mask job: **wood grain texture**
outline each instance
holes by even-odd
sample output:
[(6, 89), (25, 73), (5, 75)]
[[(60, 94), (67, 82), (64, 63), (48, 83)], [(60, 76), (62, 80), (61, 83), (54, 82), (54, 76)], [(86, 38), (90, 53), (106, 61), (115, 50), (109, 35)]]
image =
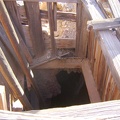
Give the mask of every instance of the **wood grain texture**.
[(47, 3), (48, 15), (49, 24), (50, 32), (51, 42), (52, 54), (55, 55), (57, 54), (56, 43), (54, 36), (54, 30), (55, 26), (54, 24), (54, 20), (53, 16), (54, 18), (52, 8), (52, 2), (48, 2), (50, 3)]
[(5, 1), (5, 4), (10, 16), (16, 31), (18, 36), (19, 36), (20, 44), (21, 49), (25, 55), (26, 58), (29, 63), (32, 62), (32, 58), (28, 50), (28, 49), (25, 44), (25, 37), (22, 26), (19, 12), (17, 8), (17, 3), (13, 1)]
[[(77, 0), (22, 0), (25, 1), (29, 1), (34, 2), (32, 1), (37, 2), (59, 2), (72, 3), (79, 3), (81, 1)], [(3, 0), (6, 1), (10, 1), (8, 0)], [(11, 1), (15, 1), (17, 0), (13, 0)]]
[[(64, 20), (71, 21), (75, 22), (76, 20), (76, 13), (74, 12), (67, 12), (57, 11), (57, 17), (56, 15), (58, 21), (59, 20)], [(24, 6), (18, 6), (18, 10), (20, 14), (21, 22), (25, 24), (28, 24), (28, 20), (26, 14)], [(40, 10), (40, 15), (42, 19), (48, 19), (48, 12), (44, 10)]]
[(20, 99), (21, 102), (26, 110), (28, 110), (32, 109), (32, 107), (29, 102), (22, 88), (15, 75), (6, 57), (4, 53), (5, 49), (1, 42), (0, 43), (0, 70), (3, 76), (10, 87), (10, 88), (15, 96), (19, 99)]
[(45, 119), (54, 120), (67, 120), (65, 119), (74, 120), (106, 120), (119, 120), (120, 118), (120, 100), (115, 100), (113, 101), (103, 102), (91, 104), (81, 105), (74, 106), (61, 108), (55, 108), (43, 110), (35, 110), (24, 112), (12, 112), (0, 110), (0, 115), (1, 119), (5, 119), (6, 120), (10, 119), (10, 118), (15, 120), (20, 119), (28, 120), (33, 119), (40, 120), (38, 119), (47, 120)]
[[(100, 42), (99, 40), (102, 50), (102, 51), (105, 57), (107, 64), (109, 67), (111, 71), (113, 77), (119, 89), (120, 89), (120, 74), (119, 70), (120, 72), (119, 67), (120, 66), (119, 62), (120, 64), (119, 60), (120, 62), (119, 58), (120, 48), (119, 50), (120, 46), (119, 41), (115, 35), (113, 35), (111, 31), (99, 31), (99, 38)], [(104, 19), (105, 17), (97, 4), (95, 0), (91, 0), (93, 1), (91, 2), (88, 0), (86, 2), (83, 0), (82, 0), (88, 9), (90, 13), (93, 20)]]
[(39, 7), (39, 2), (32, 2), (26, 1), (25, 3), (24, 1), (26, 12), (26, 16), (27, 14), (28, 19), (30, 34), (32, 42), (33, 50), (36, 58), (37, 57), (38, 57), (44, 54), (45, 50), (45, 46), (44, 41), (42, 35), (42, 30), (41, 19)]
[[(82, 62), (85, 61), (79, 58), (68, 58), (66, 59), (55, 59), (49, 60), (47, 63), (43, 64), (40, 65), (39, 63), (35, 68), (34, 66), (34, 69), (67, 69), (71, 68), (72, 69), (76, 68), (80, 68), (81, 70)], [(29, 67), (33, 68), (34, 65), (36, 65), (34, 64)]]
[(54, 31), (57, 31), (57, 2), (54, 2), (53, 5), (54, 18)]
[(77, 3), (76, 6), (76, 45), (75, 50), (76, 56), (81, 56), (78, 54), (82, 52), (80, 51), (79, 51), (82, 46), (81, 41), (81, 37), (82, 23), (82, 1), (81, 3)]
[(0, 110), (7, 110), (7, 104), (6, 95), (5, 86), (1, 85), (0, 86)]
[(23, 58), (24, 60), (24, 56), (21, 52), (19, 45), (19, 39), (17, 35), (11, 20), (6, 8), (4, 3), (3, 0), (1, 0), (0, 3), (0, 20), (8, 37), (11, 44), (13, 48), (18, 59), (21, 66), (21, 68), (29, 81), (31, 84), (33, 88), (36, 93), (36, 96), (37, 94), (38, 98), (41, 98), (41, 96), (38, 90), (38, 87), (34, 81), (31, 75), (29, 70), (27, 68), (26, 63), (25, 65)]
[(82, 70), (84, 77), (85, 81), (89, 96), (90, 100), (91, 103), (98, 102), (102, 101), (101, 100), (100, 96), (98, 92), (96, 84), (92, 74), (92, 72), (90, 68), (89, 62), (87, 61), (83, 61), (82, 66)]

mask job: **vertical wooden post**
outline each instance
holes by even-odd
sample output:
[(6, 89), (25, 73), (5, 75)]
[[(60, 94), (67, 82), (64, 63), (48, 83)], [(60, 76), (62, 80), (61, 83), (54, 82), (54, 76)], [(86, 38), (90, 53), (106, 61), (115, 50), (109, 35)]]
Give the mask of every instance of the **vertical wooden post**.
[(6, 97), (5, 86), (1, 85), (0, 86), (0, 110), (7, 110), (7, 104)]
[(47, 4), (48, 12), (48, 16), (50, 29), (51, 40), (52, 54), (55, 55), (56, 55), (57, 51), (56, 47), (56, 43), (54, 37), (54, 22), (53, 15), (52, 6), (52, 2), (48, 2)]
[(40, 104), (44, 104), (44, 101), (43, 101), (41, 96), (39, 92), (39, 89), (31, 75), (29, 69), (28, 71), (26, 64), (25, 66), (24, 59), (23, 61), (24, 56), (21, 52), (19, 46), (19, 39), (17, 35), (11, 20), (8, 13), (4, 3), (3, 0), (0, 0), (0, 20), (4, 28), (7, 35), (14, 50), (16, 55), (18, 58), (19, 62), (21, 66), (21, 68), (29, 81), (31, 84), (33, 88), (36, 93), (36, 94), (38, 97), (38, 99), (40, 99), (42, 103)]
[(54, 31), (57, 31), (57, 2), (54, 2), (53, 5), (54, 18)]
[(75, 52), (77, 57), (79, 53), (79, 51), (80, 49), (78, 48), (82, 47), (80, 43), (81, 30), (82, 24), (81, 25), (82, 21), (82, 2), (78, 3), (76, 5), (76, 49)]
[(33, 50), (36, 58), (37, 57), (42, 56), (45, 51), (45, 41), (43, 40), (42, 33), (41, 17), (39, 6), (39, 2), (35, 1), (36, 2), (25, 1), (24, 4), (25, 2), (26, 15), (27, 13), (28, 21), (29, 25), (30, 35), (32, 39), (30, 40), (32, 40)]

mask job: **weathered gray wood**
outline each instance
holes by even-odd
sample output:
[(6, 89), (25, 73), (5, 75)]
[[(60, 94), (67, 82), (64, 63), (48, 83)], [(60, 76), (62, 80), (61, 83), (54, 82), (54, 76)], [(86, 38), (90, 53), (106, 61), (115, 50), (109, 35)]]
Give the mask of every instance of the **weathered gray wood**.
[(87, 22), (88, 26), (88, 29), (91, 29), (91, 27), (95, 30), (107, 30), (107, 29), (120, 27), (120, 18), (113, 18), (109, 19), (105, 19), (99, 20), (93, 21), (95, 20), (89, 21)]
[(54, 37), (54, 22), (53, 15), (52, 6), (52, 2), (48, 2), (50, 3), (47, 3), (48, 15), (49, 24), (50, 30), (51, 44), (52, 50), (52, 54), (55, 55), (56, 55), (57, 51), (56, 47), (56, 43)]
[(36, 93), (36, 95), (37, 95), (40, 100), (41, 98), (41, 102), (43, 101), (39, 92), (38, 86), (36, 84), (30, 73), (30, 71), (28, 70), (26, 65), (23, 60), (24, 56), (21, 52), (19, 46), (19, 39), (17, 35), (11, 20), (8, 13), (4, 3), (3, 0), (1, 0), (0, 3), (0, 20), (4, 28), (7, 35), (14, 50), (16, 55), (18, 58), (19, 62), (21, 66), (21, 68), (29, 81), (33, 88)]
[(25, 3), (24, 1), (26, 12), (28, 19), (30, 34), (32, 42), (33, 50), (36, 58), (37, 57), (38, 57), (44, 54), (45, 50), (45, 46), (44, 41), (42, 36), (42, 32), (41, 19), (39, 7), (39, 2), (32, 2), (26, 1)]
[[(115, 1), (111, 0), (112, 1), (108, 0), (108, 2), (109, 4), (114, 17), (117, 18), (119, 18), (120, 16), (120, 12), (119, 14), (120, 8), (120, 1), (118, 0), (113, 0)], [(120, 41), (120, 26), (118, 29), (117, 27), (116, 35)]]
[(82, 1), (81, 3), (77, 3), (76, 8), (76, 46), (75, 53), (76, 51), (76, 56), (78, 56), (79, 52), (80, 49), (78, 48), (82, 47), (81, 42), (81, 38), (80, 40), (81, 36), (82, 24)]
[(86, 60), (87, 61), (83, 61), (82, 66), (82, 70), (85, 80), (86, 85), (88, 92), (90, 100), (91, 103), (100, 102), (101, 102), (101, 99), (99, 94), (97, 90), (97, 85), (96, 87), (95, 81), (93, 77), (92, 72), (90, 68), (89, 62)]
[(57, 31), (57, 2), (54, 2), (53, 5), (54, 18), (54, 31)]
[(69, 68), (67, 69), (71, 68), (75, 69), (73, 68), (80, 68), (81, 70), (82, 62), (85, 60), (78, 58), (71, 58), (59, 59), (54, 58), (50, 59), (50, 60), (46, 62), (44, 60), (45, 63), (40, 64), (39, 62), (38, 64), (34, 62), (34, 63), (30, 65), (30, 68), (37, 69), (65, 69)]
[[(37, 2), (39, 1), (40, 2), (59, 2), (72, 3), (79, 3), (81, 1), (77, 0), (22, 0), (24, 1), (29, 1), (34, 2), (32, 1)], [(3, 0), (5, 1), (9, 1), (11, 0)], [(16, 0), (12, 0), (12, 1), (16, 1)], [(18, 1), (22, 1), (20, 0), (18, 0)]]
[(120, 100), (115, 100), (117, 101), (111, 101), (98, 103), (82, 105), (73, 106), (69, 107), (59, 108), (55, 108), (43, 110), (36, 110), (25, 112), (12, 112), (0, 110), (0, 115), (1, 119), (7, 119), (5, 120), (12, 119), (17, 120), (19, 118), (26, 120), (33, 119), (39, 120), (40, 119), (45, 120), (49, 119), (50, 120), (67, 120), (65, 119), (74, 120), (119, 120), (120, 118)]
[[(60, 20), (64, 20), (71, 21), (75, 22), (76, 20), (76, 13), (72, 12), (67, 12), (57, 11), (57, 19)], [(24, 6), (18, 6), (18, 9), (20, 14), (21, 22), (25, 24), (27, 24), (27, 19), (25, 10)], [(41, 18), (46, 19), (48, 19), (48, 12), (44, 10), (40, 10), (40, 12)]]
[(118, 0), (108, 0), (109, 3), (114, 16), (115, 17), (117, 18), (120, 17), (120, 1)]
[(10, 52), (14, 57), (14, 58), (18, 63), (18, 60), (11, 45), (7, 36), (2, 25), (0, 23), (0, 40), (6, 45)]
[[(119, 63), (120, 59), (119, 55), (120, 53), (120, 44), (118, 38), (114, 35), (113, 35), (111, 31), (99, 31), (99, 37), (100, 41), (99, 41), (101, 45), (102, 51), (105, 57), (107, 64), (109, 67), (113, 77), (120, 91), (120, 69), (119, 71), (120, 65), (120, 61)], [(103, 19), (105, 18), (103, 14), (99, 8), (95, 0), (91, 0), (93, 1), (91, 2), (88, 0), (87, 1), (83, 0), (82, 0), (88, 9), (90, 13), (93, 20)]]
[(27, 60), (29, 63), (32, 62), (32, 58), (25, 44), (25, 37), (23, 31), (23, 29), (21, 23), (19, 12), (17, 8), (17, 3), (13, 1), (5, 1), (5, 4), (11, 18), (14, 26), (18, 35), (20, 39), (20, 47), (23, 49), (21, 49), (25, 55)]
[(9, 63), (8, 64), (8, 60), (7, 60), (5, 55), (4, 53), (5, 49), (2, 43), (0, 41), (0, 70), (6, 81), (10, 87), (10, 88), (15, 96), (19, 99), (20, 99), (21, 103), (22, 103), (26, 110), (28, 110), (32, 109), (32, 107), (29, 102), (23, 90), (16, 77)]

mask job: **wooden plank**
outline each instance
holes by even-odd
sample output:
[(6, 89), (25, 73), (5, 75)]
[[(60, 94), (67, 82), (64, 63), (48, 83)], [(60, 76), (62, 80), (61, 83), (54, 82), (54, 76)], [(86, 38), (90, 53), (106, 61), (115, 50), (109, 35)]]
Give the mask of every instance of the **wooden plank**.
[(75, 50), (76, 56), (79, 56), (79, 53), (82, 51), (79, 52), (80, 49), (78, 49), (82, 47), (80, 36), (81, 37), (82, 23), (82, 1), (81, 3), (77, 3), (76, 8), (76, 49)]
[[(81, 68), (82, 62), (85, 60), (78, 58), (68, 58), (64, 59), (54, 59), (50, 61), (47, 62), (47, 63), (40, 65), (36, 65), (38, 66), (34, 67), (34, 69), (67, 69), (71, 68), (72, 69), (77, 68)], [(32, 68), (33, 68), (33, 66), (34, 64), (29, 67)]]
[(71, 48), (69, 49), (74, 48), (75, 48), (76, 42), (76, 40), (71, 38), (55, 38), (56, 44), (56, 46), (59, 50), (61, 48), (68, 49)]
[(2, 25), (0, 23), (0, 40), (5, 44), (3, 45), (7, 45), (6, 46), (9, 50), (12, 55), (13, 55), (14, 59), (18, 62), (18, 60), (14, 52), (14, 50), (10, 44), (9, 40), (6, 34)]
[(81, 31), (82, 29), (81, 34), (81, 42), (82, 46), (79, 50), (79, 53), (81, 50), (81, 53), (78, 54), (83, 58), (86, 58), (87, 54), (88, 40), (89, 36), (89, 32), (87, 30), (87, 22), (90, 18), (88, 13), (85, 7), (83, 5), (82, 16), (82, 26)]
[(102, 101), (101, 100), (100, 96), (97, 90), (97, 88), (93, 77), (92, 74), (88, 61), (83, 61), (82, 66), (82, 70), (85, 80), (85, 81), (87, 88), (89, 96), (91, 103), (98, 102)]
[(120, 100), (113, 100), (115, 101), (110, 101), (97, 103), (91, 104), (82, 105), (74, 106), (59, 108), (55, 108), (43, 110), (34, 110), (26, 112), (13, 112), (0, 110), (0, 113), (1, 119), (8, 119), (10, 118), (16, 120), (19, 118), (26, 119), (24, 120), (35, 119), (39, 119), (41, 118), (43, 120), (49, 119), (50, 120), (64, 120), (68, 119), (73, 120), (79, 119), (86, 120), (91, 120), (89, 119), (96, 120), (106, 120), (104, 119), (113, 120), (119, 120), (120, 118)]
[(99, 68), (98, 66), (99, 70), (98, 68), (98, 73), (97, 82), (98, 90), (101, 96), (103, 87), (102, 84), (104, 79), (104, 75), (106, 71), (105, 70), (105, 59), (102, 53), (100, 57)]
[[(119, 71), (120, 65), (120, 61), (119, 63), (120, 59), (119, 55), (120, 53), (120, 46), (118, 38), (114, 35), (113, 35), (111, 31), (99, 31), (99, 35), (100, 43), (102, 50), (106, 60), (107, 64), (109, 67), (112, 73), (112, 75), (114, 79), (115, 80), (118, 87), (120, 90), (120, 69)], [(104, 19), (105, 18), (103, 14), (99, 8), (95, 0), (92, 1), (94, 2), (90, 2), (89, 0), (86, 1), (82, 0), (88, 9), (90, 13), (93, 20), (102, 19)]]
[(108, 0), (108, 4), (109, 3), (114, 16), (115, 17), (117, 18), (120, 17), (120, 11), (119, 13), (120, 9), (120, 4), (119, 0)]
[[(82, 58), (86, 58), (87, 53), (88, 39), (89, 34), (87, 30), (87, 25), (86, 24), (88, 20), (89, 16), (86, 10), (86, 8), (82, 5), (82, 1), (81, 3), (81, 9), (78, 9), (79, 19), (78, 17), (77, 22), (79, 22), (79, 24), (77, 24), (77, 28), (76, 32), (77, 30), (76, 43), (76, 52), (77, 56), (81, 57)], [(80, 4), (79, 2), (78, 4)], [(77, 40), (78, 39), (80, 40)]]
[(57, 31), (57, 2), (54, 2), (53, 5), (54, 18), (54, 31)]
[(19, 99), (20, 99), (21, 102), (26, 110), (28, 110), (32, 109), (32, 108), (23, 90), (16, 77), (9, 63), (6, 58), (5, 54), (4, 53), (5, 49), (0, 41), (0, 70), (3, 76), (10, 87), (14, 95)]
[(56, 43), (54, 37), (54, 23), (53, 14), (52, 7), (52, 3), (50, 2), (51, 3), (47, 3), (48, 14), (49, 26), (50, 30), (51, 44), (52, 50), (52, 54), (55, 55), (57, 54)]
[(93, 30), (99, 30), (97, 31), (103, 30), (107, 30), (107, 29), (120, 27), (120, 23), (119, 25), (120, 18), (112, 18), (110, 19), (96, 20), (97, 21), (92, 20), (87, 22), (88, 26), (88, 27), (86, 28), (91, 29), (92, 26)]
[(27, 60), (29, 63), (32, 62), (32, 58), (25, 44), (25, 36), (24, 35), (22, 26), (20, 22), (21, 22), (19, 12), (17, 8), (17, 3), (13, 1), (6, 1), (5, 4), (7, 8), (7, 9), (9, 12), (9, 14), (11, 18), (17, 33), (20, 39), (20, 47), (23, 49), (21, 49), (25, 55)]
[[(79, 3), (81, 1), (77, 0), (22, 0), (25, 1), (29, 1), (34, 2), (32, 1), (37, 2), (39, 1), (40, 2), (59, 2), (72, 3)], [(6, 1), (10, 1), (8, 0), (3, 0)], [(12, 0), (12, 1), (16, 1), (17, 0)], [(18, 0), (19, 1), (21, 0)]]
[(0, 110), (7, 110), (7, 102), (6, 97), (5, 86), (1, 85), (0, 86)]
[[(76, 20), (76, 13), (74, 12), (69, 12), (57, 11), (57, 17), (56, 15), (58, 21), (59, 20), (65, 20), (75, 22)], [(19, 4), (18, 9), (20, 14), (21, 22), (24, 24), (28, 24), (28, 22), (25, 10), (24, 6), (20, 6)], [(44, 10), (40, 10), (40, 15), (42, 19), (48, 19), (48, 12)]]
[(51, 120), (64, 120), (68, 119), (73, 120), (79, 119), (86, 120), (91, 120), (89, 119), (96, 120), (106, 120), (104, 119), (113, 120), (119, 120), (120, 118), (120, 100), (113, 100), (115, 101), (99, 102), (101, 103), (88, 104), (84, 105), (72, 106), (64, 108), (54, 108), (43, 110), (34, 110), (26, 112), (13, 112), (0, 110), (0, 115), (1, 119), (8, 119), (10, 118), (16, 120), (19, 118), (21, 118), (25, 120), (32, 119), (40, 119), (45, 120), (49, 118)]
[(28, 19), (30, 34), (30, 35), (32, 39), (30, 40), (32, 40), (33, 50), (36, 58), (37, 57), (38, 57), (44, 54), (45, 50), (45, 46), (44, 41), (42, 35), (42, 31), (41, 18), (39, 8), (39, 2), (32, 2), (26, 1), (25, 3), (24, 1), (26, 12)]
[(101, 49), (99, 44), (98, 41), (97, 41), (95, 53), (94, 60), (95, 58), (94, 67), (93, 75), (96, 82), (97, 85), (98, 70), (100, 61), (101, 52)]
[[(31, 75), (29, 70), (28, 70), (26, 65), (23, 60), (24, 57), (20, 50), (19, 45), (19, 39), (17, 35), (11, 20), (6, 8), (4, 4), (3, 0), (1, 0), (0, 3), (0, 9), (1, 13), (0, 16), (0, 20), (3, 26), (8, 37), (13, 48), (18, 59), (21, 66), (21, 68), (29, 81), (31, 84), (39, 99), (41, 99), (41, 103), (42, 102), (42, 100), (41, 96), (39, 92), (39, 89)], [(42, 103), (41, 104), (45, 103), (44, 102)]]

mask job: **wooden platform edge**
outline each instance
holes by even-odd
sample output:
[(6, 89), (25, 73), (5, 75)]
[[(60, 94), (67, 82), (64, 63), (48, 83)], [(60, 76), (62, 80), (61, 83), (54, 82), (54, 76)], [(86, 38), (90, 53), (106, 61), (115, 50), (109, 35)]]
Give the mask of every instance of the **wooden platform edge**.
[(3, 119), (3, 118), (7, 120), (11, 118), (12, 119), (16, 120), (21, 118), (25, 120), (33, 119), (37, 119), (47, 120), (45, 119), (54, 120), (60, 120), (60, 119), (64, 120), (68, 119), (73, 120), (80, 120), (78, 119), (87, 120), (107, 120), (105, 119), (114, 120), (119, 120), (120, 118), (120, 100), (116, 100), (114, 101), (110, 101), (97, 103), (91, 104), (81, 105), (68, 107), (60, 108), (55, 108), (43, 110), (36, 110), (24, 112), (12, 112), (0, 110), (0, 118)]

